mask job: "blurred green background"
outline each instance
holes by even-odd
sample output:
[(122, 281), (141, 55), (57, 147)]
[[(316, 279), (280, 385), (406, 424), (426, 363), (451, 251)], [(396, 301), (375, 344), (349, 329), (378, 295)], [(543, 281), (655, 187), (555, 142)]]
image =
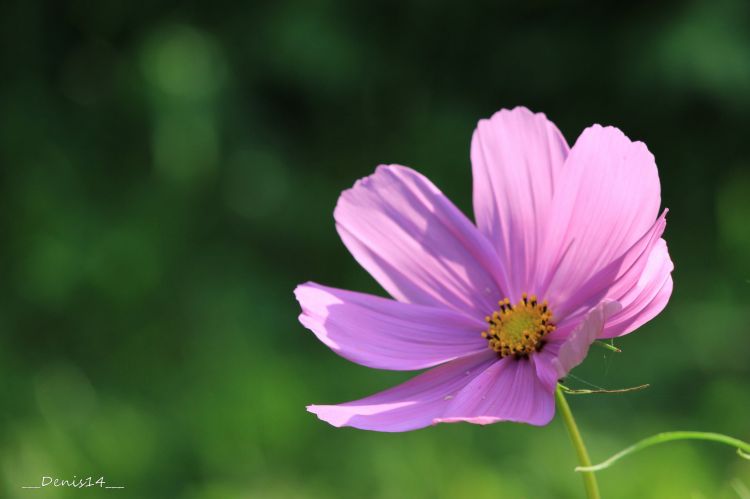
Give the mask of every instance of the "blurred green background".
[[(308, 279), (343, 288), (381, 292), (340, 243), (331, 216), (338, 194), (380, 163), (404, 163), (426, 174), (467, 213), (471, 205), (469, 142), (476, 120), (521, 103), (555, 120), (571, 144), (583, 128), (595, 122), (620, 126), (631, 138), (645, 141), (657, 158), (669, 220), (666, 237), (676, 266), (674, 296), (665, 312), (638, 332), (618, 341), (622, 355), (596, 350), (574, 374), (582, 380), (610, 388), (652, 383), (647, 392), (570, 399), (595, 461), (648, 434), (669, 429), (705, 429), (750, 439), (750, 328), (747, 314), (750, 282), (750, 3), (743, 1), (588, 4), (538, 1), (518, 5), (417, 2), (85, 2), (2, 2), (0, 16), (0, 498), (295, 498), (332, 497), (415, 498), (580, 497), (583, 491), (565, 431), (559, 419), (546, 427), (445, 425), (405, 434), (383, 434), (332, 428), (305, 411), (305, 404), (342, 402), (370, 394), (411, 376), (362, 368), (337, 357), (298, 324), (292, 289)], [(750, 465), (728, 448), (706, 443), (676, 443), (644, 452), (599, 475), (604, 497), (750, 498)], [(45, 475), (66, 478), (94, 475), (125, 490), (20, 489)]]

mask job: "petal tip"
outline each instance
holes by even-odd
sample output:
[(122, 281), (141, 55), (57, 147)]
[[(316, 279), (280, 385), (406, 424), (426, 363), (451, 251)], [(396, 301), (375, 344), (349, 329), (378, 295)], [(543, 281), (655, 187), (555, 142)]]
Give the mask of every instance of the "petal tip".
[(294, 288), (293, 293), (298, 302), (299, 302), (301, 298), (301, 294), (303, 293), (306, 288), (314, 288), (319, 286), (311, 281), (307, 281), (299, 284)]
[(306, 410), (310, 413), (315, 414), (319, 420), (323, 421), (335, 427), (339, 428), (346, 425), (347, 419), (339, 417), (337, 419), (336, 414), (326, 413), (326, 409), (328, 409), (332, 406), (312, 405), (307, 405)]
[(507, 118), (519, 117), (529, 119), (540, 119), (546, 122), (548, 119), (545, 113), (541, 112), (534, 112), (527, 107), (522, 105), (519, 105), (512, 108), (502, 108), (487, 118), (480, 119), (478, 125), (488, 124)]

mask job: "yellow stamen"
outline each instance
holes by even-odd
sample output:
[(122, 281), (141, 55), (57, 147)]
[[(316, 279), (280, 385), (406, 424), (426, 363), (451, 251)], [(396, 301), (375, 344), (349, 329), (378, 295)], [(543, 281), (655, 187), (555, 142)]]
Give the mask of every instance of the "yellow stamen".
[(556, 328), (552, 322), (552, 313), (549, 309), (546, 301), (539, 303), (536, 296), (523, 293), (522, 298), (516, 305), (511, 305), (509, 299), (505, 298), (498, 302), (499, 310), (484, 319), (489, 323), (489, 329), (481, 333), (482, 337), (488, 340), (488, 345), (502, 357), (513, 355), (518, 358), (525, 357), (531, 353), (541, 350), (545, 343), (544, 338)]

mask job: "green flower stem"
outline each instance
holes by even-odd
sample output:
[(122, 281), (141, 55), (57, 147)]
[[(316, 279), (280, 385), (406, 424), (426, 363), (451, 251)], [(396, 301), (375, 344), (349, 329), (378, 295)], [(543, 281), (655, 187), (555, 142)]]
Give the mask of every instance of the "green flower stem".
[[(556, 390), (556, 399), (558, 410), (561, 415), (566, 427), (572, 443), (576, 451), (581, 467), (591, 467), (591, 461), (580, 433), (570, 408), (565, 398), (562, 387), (559, 384)], [(597, 481), (594, 472), (582, 471), (584, 486), (588, 499), (599, 499), (600, 497)]]
[(603, 462), (596, 465), (583, 465), (576, 468), (576, 471), (584, 473), (590, 473), (608, 468), (623, 457), (654, 445), (667, 442), (679, 440), (704, 440), (717, 442), (726, 444), (736, 449), (740, 457), (750, 459), (750, 444), (734, 438), (722, 434), (706, 432), (686, 431), (675, 431), (673, 432), (666, 432), (657, 434), (642, 440), (627, 448), (619, 452)]

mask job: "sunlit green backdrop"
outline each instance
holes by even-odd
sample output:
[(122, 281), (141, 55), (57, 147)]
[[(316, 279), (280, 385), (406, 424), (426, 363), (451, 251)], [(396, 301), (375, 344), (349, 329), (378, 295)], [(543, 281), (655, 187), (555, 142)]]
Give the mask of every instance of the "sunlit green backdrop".
[[(547, 427), (445, 425), (405, 434), (379, 434), (331, 427), (305, 412), (305, 404), (341, 402), (364, 396), (410, 376), (362, 368), (337, 357), (298, 324), (293, 286), (306, 280), (382, 293), (339, 242), (331, 216), (338, 194), (380, 163), (402, 163), (424, 172), (467, 213), (471, 207), (469, 140), (476, 121), (500, 108), (522, 104), (549, 115), (572, 143), (583, 128), (595, 122), (620, 126), (631, 138), (645, 141), (657, 159), (669, 221), (666, 237), (676, 266), (674, 295), (665, 312), (638, 332), (617, 342), (623, 354), (596, 350), (568, 384), (586, 388), (583, 381), (610, 388), (652, 383), (646, 392), (570, 399), (595, 461), (654, 431), (701, 428), (750, 439), (750, 145), (750, 4), (742, 0), (643, 3), (519, 2), (515, 5), (419, 2), (118, 2), (2, 2), (0, 14), (0, 497), (17, 498), (498, 498), (580, 497), (583, 491), (563, 426), (557, 419)], [(599, 475), (605, 498), (750, 498), (750, 463), (717, 444), (676, 443), (644, 452)], [(28, 490), (44, 477), (102, 476), (121, 490)]]

